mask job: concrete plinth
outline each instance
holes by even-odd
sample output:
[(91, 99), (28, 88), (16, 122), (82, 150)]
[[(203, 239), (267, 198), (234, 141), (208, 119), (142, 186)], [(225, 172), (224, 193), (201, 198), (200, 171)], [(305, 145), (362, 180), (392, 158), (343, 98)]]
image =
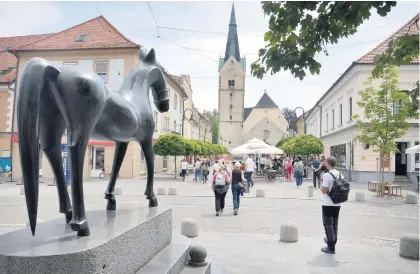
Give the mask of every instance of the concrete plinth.
[(405, 199), (406, 204), (417, 204), (417, 196), (414, 194), (408, 193), (406, 196), (406, 201)]
[(177, 190), (176, 186), (171, 186), (173, 187), (169, 187), (168, 191), (168, 195), (177, 195)]
[(406, 258), (419, 260), (419, 235), (410, 233), (406, 233), (408, 234), (403, 235), (400, 240), (400, 247), (399, 252), (400, 256)]
[(364, 192), (356, 192), (355, 195), (355, 200), (361, 202), (362, 202), (366, 201), (366, 193)]
[(315, 188), (311, 185), (309, 186), (308, 187), (308, 197), (313, 197), (314, 189)]
[(158, 187), (157, 190), (157, 195), (166, 195), (166, 191), (165, 187)]
[(114, 191), (114, 195), (122, 195), (122, 188), (120, 187), (115, 187)]
[(141, 207), (142, 206), (132, 206), (114, 211), (101, 210), (97, 211), (88, 211), (87, 214), (91, 235), (86, 237), (78, 237), (65, 222), (65, 217), (37, 224), (36, 233), (33, 238), (29, 226), (6, 234), (0, 235), (0, 273), (17, 274), (43, 274), (47, 273), (62, 274), (74, 273), (111, 274), (131, 274), (136, 273), (149, 262), (171, 242), (172, 236), (172, 213), (171, 209)]
[(287, 222), (283, 224), (280, 229), (280, 241), (284, 242), (288, 242), (290, 243), (299, 241), (298, 240), (298, 225), (292, 222)]
[(265, 197), (265, 194), (264, 189), (257, 189), (256, 192), (256, 197)]
[(181, 234), (189, 238), (193, 238), (198, 236), (198, 225), (197, 221), (193, 218), (186, 218), (182, 221), (181, 226)]

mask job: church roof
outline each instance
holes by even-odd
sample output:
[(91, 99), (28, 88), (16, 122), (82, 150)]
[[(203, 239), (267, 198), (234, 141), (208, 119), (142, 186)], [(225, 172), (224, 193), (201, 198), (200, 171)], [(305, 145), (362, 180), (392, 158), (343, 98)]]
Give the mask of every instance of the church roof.
[(278, 108), (278, 107), (274, 102), (265, 91), (264, 93), (259, 101), (255, 106), (254, 108)]
[(243, 116), (244, 114), (243, 121), (245, 121), (250, 114), (252, 112), (253, 108), (244, 108), (244, 112)]
[(230, 19), (229, 28), (226, 46), (224, 61), (226, 62), (229, 58), (230, 56), (234, 56), (237, 61), (239, 62), (241, 61), (239, 47), (239, 43), (237, 31), (237, 27), (236, 20), (234, 4), (232, 4), (231, 16)]

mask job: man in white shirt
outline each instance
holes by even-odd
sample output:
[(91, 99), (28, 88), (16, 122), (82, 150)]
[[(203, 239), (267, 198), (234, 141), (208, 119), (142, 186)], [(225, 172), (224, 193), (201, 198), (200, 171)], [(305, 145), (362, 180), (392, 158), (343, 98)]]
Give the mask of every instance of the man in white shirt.
[(217, 161), (219, 160), (216, 160), (212, 167), (212, 174), (214, 175), (215, 172), (218, 171), (218, 170), (220, 166), (219, 162)]
[(245, 162), (246, 166), (245, 172), (248, 185), (248, 186), (252, 187), (254, 184), (252, 180), (252, 174), (254, 171), (254, 166), (255, 164), (251, 157), (250, 158), (249, 154)]
[(183, 181), (185, 181), (185, 177), (187, 174), (187, 170), (188, 164), (185, 159), (182, 159), (181, 164), (181, 172)]
[(261, 170), (264, 170), (265, 168), (266, 160), (265, 156), (262, 156), (260, 159), (260, 166)]
[(331, 254), (335, 254), (335, 246), (337, 242), (338, 223), (339, 215), (341, 204), (337, 204), (333, 203), (331, 199), (328, 195), (328, 192), (332, 187), (334, 183), (333, 175), (336, 179), (343, 178), (343, 176), (340, 172), (335, 169), (336, 163), (337, 162), (335, 157), (330, 156), (326, 160), (326, 167), (330, 171), (324, 174), (321, 189), (322, 194), (324, 195), (322, 207), (323, 223), (325, 229), (326, 237), (324, 241), (328, 246), (321, 249), (322, 252)]

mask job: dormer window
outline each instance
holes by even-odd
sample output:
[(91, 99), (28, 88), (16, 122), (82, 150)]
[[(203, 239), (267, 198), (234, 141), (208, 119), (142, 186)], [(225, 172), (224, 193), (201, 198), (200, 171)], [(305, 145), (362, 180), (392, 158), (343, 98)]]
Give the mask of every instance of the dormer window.
[(88, 36), (87, 34), (82, 34), (80, 35), (76, 38), (74, 42), (85, 42), (87, 40)]

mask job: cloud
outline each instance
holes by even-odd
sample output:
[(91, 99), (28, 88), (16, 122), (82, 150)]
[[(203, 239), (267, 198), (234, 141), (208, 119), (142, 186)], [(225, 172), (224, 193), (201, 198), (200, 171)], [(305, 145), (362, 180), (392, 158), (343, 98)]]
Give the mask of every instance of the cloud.
[(45, 33), (45, 29), (58, 23), (62, 20), (62, 13), (56, 4), (52, 2), (0, 2), (0, 25), (2, 26), (0, 29), (0, 37), (14, 36)]

